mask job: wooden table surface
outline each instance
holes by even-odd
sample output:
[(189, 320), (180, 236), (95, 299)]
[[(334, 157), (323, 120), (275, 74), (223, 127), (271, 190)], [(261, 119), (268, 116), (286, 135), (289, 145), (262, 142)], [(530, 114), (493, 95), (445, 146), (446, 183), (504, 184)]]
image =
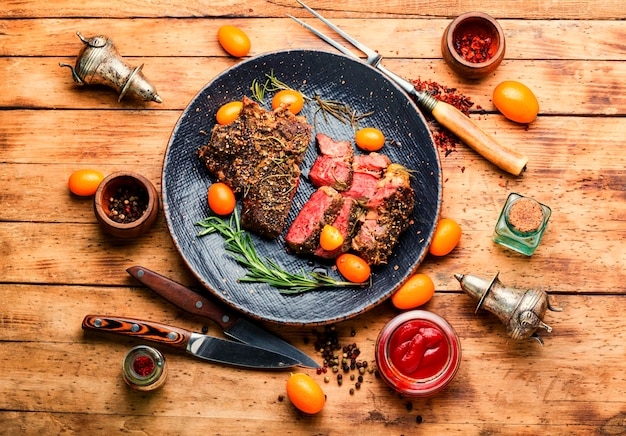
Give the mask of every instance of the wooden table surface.
[[(0, 434), (111, 434), (118, 431), (134, 434), (421, 434), (626, 434), (626, 287), (625, 258), (626, 182), (624, 140), (626, 129), (626, 9), (622, 1), (389, 1), (345, 2), (311, 0), (309, 4), (385, 57), (385, 66), (407, 79), (431, 80), (456, 88), (475, 103), (471, 118), (501, 141), (529, 155), (528, 169), (520, 178), (505, 174), (463, 145), (440, 155), (444, 175), (441, 217), (455, 218), (465, 231), (458, 247), (445, 258), (426, 257), (418, 271), (432, 276), (437, 294), (424, 308), (443, 316), (458, 330), (464, 356), (456, 378), (442, 393), (427, 399), (401, 398), (370, 372), (353, 396), (349, 391), (354, 382), (327, 383), (311, 369), (297, 369), (318, 379), (328, 397), (324, 411), (312, 417), (298, 413), (284, 396), (288, 372), (244, 371), (201, 361), (164, 348), (170, 371), (164, 388), (151, 394), (129, 390), (121, 377), (121, 360), (136, 340), (84, 333), (80, 323), (87, 313), (109, 313), (154, 320), (221, 335), (216, 325), (184, 313), (148, 291), (124, 272), (129, 265), (143, 265), (188, 285), (197, 285), (172, 242), (162, 213), (147, 235), (125, 242), (103, 234), (93, 214), (92, 199), (72, 196), (67, 187), (68, 176), (77, 169), (92, 168), (107, 174), (120, 170), (138, 171), (160, 188), (163, 157), (173, 126), (194, 95), (218, 74), (241, 61), (224, 53), (215, 36), (220, 25), (233, 24), (245, 30), (252, 41), (251, 56), (286, 48), (330, 49), (286, 16), (291, 14), (317, 23), (292, 0), (127, 2), (122, 0), (86, 2), (5, 1), (0, 9), (0, 256)], [(548, 312), (545, 320), (554, 330), (543, 334), (544, 342), (510, 340), (499, 320), (487, 312), (474, 313), (475, 303), (461, 291), (453, 273), (470, 273), (490, 279), (498, 270), (505, 285), (546, 290), (563, 312)], [(482, 10), (499, 19), (507, 38), (506, 57), (496, 72), (483, 80), (469, 81), (455, 76), (441, 58), (440, 36), (453, 17), (470, 10)], [(75, 32), (88, 36), (109, 35), (129, 65), (145, 64), (143, 71), (164, 100), (161, 105), (125, 98), (119, 104), (114, 89), (76, 86), (62, 62), (73, 64), (82, 45)], [(490, 236), (504, 201), (511, 191), (530, 196), (552, 207), (553, 214), (541, 244), (532, 258), (517, 254), (493, 243)], [(534, 90), (541, 104), (540, 116), (528, 126), (508, 121), (494, 109), (490, 93), (503, 80), (519, 80)], [(362, 359), (373, 363), (377, 332), (398, 312), (387, 300), (369, 312), (335, 325), (342, 343), (358, 343)], [(313, 344), (317, 328), (264, 325), (321, 362)]]

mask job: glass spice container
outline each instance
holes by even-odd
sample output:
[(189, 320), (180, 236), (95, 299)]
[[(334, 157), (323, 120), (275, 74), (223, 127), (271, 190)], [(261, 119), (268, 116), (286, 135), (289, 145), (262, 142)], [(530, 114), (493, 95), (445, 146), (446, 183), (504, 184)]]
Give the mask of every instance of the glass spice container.
[(532, 255), (538, 246), (548, 223), (551, 213), (551, 209), (547, 206), (531, 198), (515, 193), (511, 193), (507, 199), (494, 230), (492, 238), (496, 243), (528, 256)]
[(144, 345), (139, 345), (128, 351), (124, 358), (123, 365), (123, 376), (126, 383), (131, 387), (140, 391), (150, 391), (158, 389), (164, 384), (167, 374), (167, 365), (164, 356), (156, 349), (152, 347)]
[(443, 389), (454, 379), (461, 362), (461, 347), (459, 339), (454, 329), (445, 319), (431, 312), (422, 310), (412, 310), (400, 314), (387, 323), (378, 336), (375, 351), (375, 359), (382, 379), (397, 392), (408, 397), (425, 397), (433, 395)]

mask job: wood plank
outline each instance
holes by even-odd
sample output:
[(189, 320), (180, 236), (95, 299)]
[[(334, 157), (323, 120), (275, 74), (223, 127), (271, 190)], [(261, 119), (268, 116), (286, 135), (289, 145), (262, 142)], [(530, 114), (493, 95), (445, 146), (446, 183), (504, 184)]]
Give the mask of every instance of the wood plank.
[[(479, 10), (501, 17), (535, 19), (559, 17), (563, 19), (622, 19), (626, 17), (626, 13), (620, 0), (607, 0), (602, 2), (588, 1), (577, 2), (574, 8), (570, 2), (544, 2), (540, 0), (496, 0), (486, 4), (478, 0), (471, 0), (463, 2), (429, 1), (429, 2), (393, 0), (370, 0), (351, 3), (349, 7), (331, 0), (310, 0), (306, 3), (328, 17), (363, 16), (373, 17), (384, 16), (403, 18), (412, 17), (428, 18), (439, 17), (453, 17), (468, 11)], [(283, 16), (288, 13), (302, 15), (304, 11), (294, 2), (271, 2), (263, 0), (249, 0), (244, 3), (234, 0), (227, 0), (216, 3), (209, 0), (154, 2), (126, 1), (118, 0), (106, 1), (100, 0), (86, 4), (65, 0), (43, 3), (31, 0), (29, 1), (10, 2), (0, 12), (0, 16), (8, 18), (35, 17), (90, 17), (94, 16), (116, 18), (157, 17), (215, 17), (219, 16), (248, 17), (272, 17)]]
[[(98, 166), (104, 172), (135, 167), (160, 167), (171, 135), (180, 115), (179, 111), (119, 111), (93, 110), (87, 115), (81, 110), (50, 111), (45, 118), (36, 110), (0, 111), (5, 120), (20, 118), (20, 123), (0, 123), (0, 136), (3, 140), (3, 162), (25, 164), (65, 165), (66, 177), (79, 165)], [(624, 117), (583, 117), (541, 116), (528, 127), (510, 122), (498, 114), (485, 115), (473, 114), (471, 118), (500, 141), (527, 154), (531, 159), (526, 175), (531, 177), (511, 178), (506, 176), (503, 181), (509, 184), (539, 176), (550, 178), (551, 172), (557, 177), (570, 171), (572, 177), (584, 177), (584, 173), (590, 172), (593, 179), (607, 178), (603, 185), (619, 191), (620, 184), (619, 171), (623, 167), (624, 155), (611, 155), (610, 150), (621, 145), (620, 135), (626, 127)], [(449, 156), (441, 155), (446, 177), (462, 172), (461, 167), (468, 168), (473, 165), (481, 171), (493, 168), (489, 163), (481, 165), (482, 158), (464, 146), (457, 146)], [(36, 169), (25, 166), (22, 170), (15, 167), (5, 170), (6, 177), (26, 179), (35, 175)], [(152, 169), (153, 182), (158, 183), (158, 170)], [(580, 179), (578, 184), (595, 182)], [(61, 168), (50, 170), (58, 173)]]
[[(563, 220), (557, 216), (545, 236), (541, 246), (530, 259), (499, 246), (491, 241), (492, 228), (499, 212), (493, 208), (489, 222), (484, 229), (470, 225), (476, 218), (452, 214), (443, 215), (457, 218), (465, 230), (461, 243), (452, 253), (443, 258), (427, 257), (418, 271), (430, 274), (439, 290), (459, 290), (458, 283), (453, 277), (453, 273), (471, 273), (487, 278), (493, 277), (497, 271), (501, 271), (502, 280), (511, 286), (534, 287), (554, 292), (579, 294), (592, 293), (603, 294), (607, 292), (625, 293), (624, 283), (626, 276), (623, 266), (623, 241), (626, 237), (623, 226), (612, 231), (599, 231), (597, 226), (568, 231), (563, 239), (557, 221)], [(124, 271), (136, 263), (166, 274), (173, 274), (174, 279), (187, 278), (188, 273), (165, 228), (164, 220), (161, 216), (151, 231), (136, 240), (117, 240), (102, 233), (97, 224), (0, 223), (0, 236), (3, 241), (2, 254), (7, 261), (0, 264), (0, 272), (6, 282), (14, 283), (119, 285), (130, 283)], [(83, 259), (91, 259), (85, 268), (76, 268), (83, 263)], [(584, 286), (577, 277), (585, 277)]]
[[(70, 58), (10, 58), (0, 58), (0, 69), (7, 71), (7, 80), (0, 84), (0, 108), (19, 108), (159, 110), (182, 110), (205, 85), (236, 62), (226, 58), (169, 58), (129, 59), (130, 66), (145, 63), (143, 71), (163, 99), (163, 104), (127, 99), (117, 102), (117, 93), (112, 89), (105, 87), (81, 87), (74, 84), (69, 69), (59, 67), (58, 62), (73, 62)], [(442, 60), (390, 60), (385, 65), (397, 74), (408, 79), (432, 80), (447, 86), (455, 87), (468, 96), (485, 111), (495, 111), (491, 98), (493, 90), (502, 80), (518, 80), (530, 87), (538, 97), (541, 115), (596, 115), (623, 116), (626, 112), (626, 84), (622, 79), (626, 74), (626, 62), (548, 61), (504, 61), (494, 76), (479, 82), (462, 80), (453, 75)], [(10, 121), (11, 112), (1, 111), (0, 124)]]
[[(164, 348), (169, 367), (168, 381), (163, 389), (148, 396), (127, 390), (120, 375), (122, 354), (138, 341), (113, 336), (82, 332), (79, 326), (85, 313), (104, 312), (149, 317), (188, 328), (200, 328), (202, 321), (182, 315), (159, 299), (155, 299), (136, 289), (96, 287), (14, 286), (0, 285), (5, 310), (0, 325), (0, 333), (6, 340), (0, 360), (0, 409), (22, 412), (111, 415), (115, 423), (122, 415), (141, 419), (145, 414), (165, 420), (172, 417), (221, 421), (227, 418), (251, 426), (272, 419), (296, 430), (304, 421), (314, 423), (319, 431), (332, 425), (338, 431), (355, 423), (371, 423), (375, 432), (387, 426), (402, 431), (414, 429), (416, 416), (422, 415), (425, 424), (465, 429), (502, 426), (513, 420), (519, 425), (534, 427), (542, 425), (558, 430), (567, 425), (607, 425), (623, 411), (626, 376), (613, 372), (623, 359), (626, 322), (620, 314), (626, 296), (557, 296), (557, 302), (565, 311), (546, 315), (546, 320), (554, 329), (552, 333), (542, 335), (546, 344), (542, 347), (534, 341), (512, 341), (507, 338), (499, 321), (489, 313), (473, 314), (474, 303), (461, 293), (438, 293), (425, 308), (445, 317), (459, 333), (463, 348), (463, 363), (455, 380), (448, 388), (432, 399), (402, 399), (371, 374), (365, 374), (363, 387), (352, 396), (348, 392), (350, 382), (338, 387), (336, 382), (325, 384), (312, 370), (301, 370), (319, 378), (328, 396), (328, 404), (320, 415), (309, 417), (296, 413), (286, 400), (278, 401), (279, 395), (284, 395), (285, 372), (267, 372), (259, 385), (259, 374), (203, 362)], [(388, 302), (373, 311), (337, 325), (341, 343), (357, 342), (363, 359), (373, 363), (374, 332), (379, 331), (396, 312)], [(310, 329), (283, 327), (274, 330), (314, 357), (314, 335)], [(473, 413), (459, 417), (463, 404), (472, 406)], [(505, 397), (500, 390), (502, 384), (512, 386)], [(20, 404), (36, 405), (31, 409), (20, 408)], [(167, 405), (175, 399), (176, 412)], [(210, 334), (219, 334), (211, 323)], [(251, 396), (240, 396), (244, 392), (256, 392)], [(46, 297), (52, 294), (58, 297), (52, 301)], [(228, 410), (218, 406), (229, 403)], [(604, 388), (610, 382), (610, 392)]]
[[(57, 19), (0, 20), (3, 37), (0, 41), (0, 55), (32, 57), (66, 57), (77, 56), (82, 44), (76, 35), (77, 30), (87, 37), (103, 34), (111, 37), (122, 57), (224, 57), (228, 54), (219, 46), (216, 35), (219, 27), (225, 24), (235, 25), (243, 29), (252, 41), (251, 56), (275, 50), (300, 48), (329, 49), (328, 45), (288, 18), (265, 18), (176, 19), (154, 18), (126, 20), (112, 19)], [(586, 21), (522, 20), (504, 19), (500, 21), (505, 33), (507, 48), (505, 60), (547, 59), (578, 60), (625, 60), (626, 53), (621, 43), (626, 37), (626, 27), (619, 21), (608, 20)], [(440, 43), (444, 30), (452, 19), (431, 19), (427, 20), (387, 18), (375, 19), (361, 18), (343, 19), (339, 18), (332, 21), (352, 36), (376, 50), (387, 59), (398, 58), (423, 59), (441, 58)], [(393, 30), (393, 39), (385, 32), (371, 32), (371, 26)], [(304, 15), (305, 21), (316, 27), (325, 28), (319, 22)]]

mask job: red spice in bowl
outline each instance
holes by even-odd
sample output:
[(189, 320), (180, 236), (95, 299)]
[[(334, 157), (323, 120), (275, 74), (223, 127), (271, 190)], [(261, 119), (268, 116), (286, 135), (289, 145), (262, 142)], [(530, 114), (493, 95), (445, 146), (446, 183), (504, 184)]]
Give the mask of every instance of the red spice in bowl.
[(376, 346), (376, 361), (381, 376), (386, 383), (398, 392), (404, 395), (414, 397), (424, 397), (432, 395), (440, 391), (450, 383), (456, 374), (461, 360), (461, 348), (459, 339), (453, 328), (441, 317), (431, 312), (420, 310), (415, 310), (402, 313), (393, 319), (384, 327), (379, 335)]
[(451, 22), (444, 32), (441, 42), (441, 48), (444, 59), (453, 70), (461, 76), (473, 79), (483, 77), (494, 71), (500, 65), (505, 53), (505, 42), (504, 33), (498, 22), (492, 17), (487, 14), (479, 12), (469, 12), (459, 16)]

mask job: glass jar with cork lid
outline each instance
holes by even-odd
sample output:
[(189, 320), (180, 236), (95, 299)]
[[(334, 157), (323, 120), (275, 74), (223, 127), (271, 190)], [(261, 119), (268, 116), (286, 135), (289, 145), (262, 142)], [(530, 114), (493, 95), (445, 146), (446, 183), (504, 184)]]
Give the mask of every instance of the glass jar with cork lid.
[(528, 256), (532, 255), (538, 246), (545, 230), (551, 214), (551, 209), (547, 206), (529, 197), (525, 197), (516, 193), (511, 193), (507, 199), (494, 230), (492, 238), (494, 242)]

